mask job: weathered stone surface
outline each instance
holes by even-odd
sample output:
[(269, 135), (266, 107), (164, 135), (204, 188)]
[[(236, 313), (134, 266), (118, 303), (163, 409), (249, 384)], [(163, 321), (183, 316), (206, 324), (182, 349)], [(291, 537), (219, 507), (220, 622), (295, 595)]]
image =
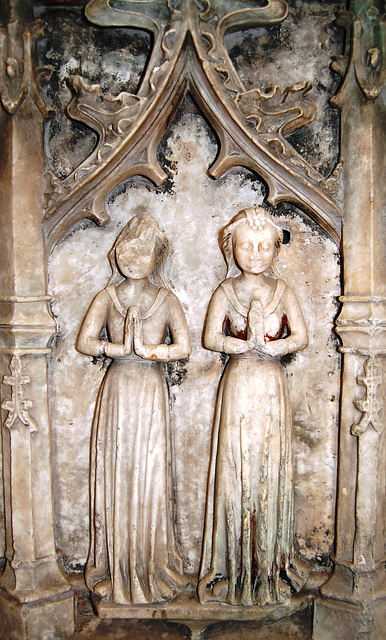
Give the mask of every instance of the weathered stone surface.
[[(159, 221), (169, 238), (171, 248), (165, 275), (184, 306), (192, 339), (193, 351), (189, 362), (173, 370), (171, 393), (177, 468), (177, 500), (178, 528), (188, 571), (198, 571), (204, 514), (206, 483), (215, 395), (222, 366), (221, 359), (202, 348), (201, 337), (207, 304), (214, 289), (225, 275), (225, 264), (216, 240), (218, 230), (239, 208), (261, 201), (261, 183), (245, 172), (235, 171), (216, 183), (204, 174), (216, 151), (215, 142), (208, 127), (188, 100), (183, 113), (177, 119), (162, 146), (170, 177), (165, 189), (157, 189), (143, 179), (134, 179), (113, 194), (108, 208), (113, 221), (105, 230), (82, 224), (56, 248), (50, 261), (50, 288), (56, 298), (52, 306), (59, 328), (51, 364), (55, 493), (57, 514), (57, 542), (72, 566), (85, 563), (88, 545), (88, 485), (82, 480), (88, 472), (89, 438), (96, 392), (105, 370), (99, 360), (95, 365), (75, 351), (74, 342), (89, 301), (108, 282), (109, 266), (105, 257), (119, 228), (136, 212), (148, 211)], [(298, 212), (288, 207), (277, 219), (291, 230), (291, 242), (283, 246), (277, 266), (278, 272), (299, 292), (310, 337), (310, 346), (286, 364), (293, 406), (296, 491), (296, 519), (295, 532), (302, 555), (315, 566), (327, 565), (332, 542), (336, 462), (336, 410), (339, 393), (339, 358), (331, 329), (336, 309), (335, 297), (339, 292), (339, 273), (336, 247)], [(326, 374), (320, 383), (320, 370)]]
[[(88, 595), (80, 585), (74, 584), (77, 605), (76, 624), (76, 634), (69, 640), (99, 640), (99, 638), (117, 640), (121, 638), (137, 640), (147, 640), (150, 636), (163, 637), (168, 640), (175, 640), (179, 638), (186, 640), (192, 636), (188, 626), (182, 623), (156, 619), (152, 620), (119, 619), (107, 618), (96, 618), (92, 610)], [(307, 607), (288, 617), (277, 619), (244, 620), (244, 622), (227, 621), (210, 625), (205, 629), (204, 638), (210, 639), (238, 640), (242, 637), (252, 640), (311, 640), (311, 634), (312, 615), (311, 607)]]
[(317, 106), (317, 112), (314, 122), (287, 136), (292, 145), (316, 168), (327, 176), (332, 172), (338, 160), (338, 139), (336, 134), (339, 126), (339, 112), (329, 104), (329, 99), (337, 90), (341, 78), (330, 70), (331, 57), (340, 54), (342, 49), (343, 33), (332, 24), (335, 12), (345, 7), (345, 1), (329, 1), (323, 2), (295, 0), (289, 2), (289, 15), (281, 24), (266, 28), (260, 28), (226, 34), (226, 42), (232, 59), (242, 79), (248, 87), (256, 85), (262, 87), (277, 84), (283, 89), (292, 84), (306, 80), (312, 83), (312, 88), (309, 94), (310, 101), (315, 102)]
[(47, 601), (43, 599), (35, 603), (26, 603), (22, 604), (16, 600), (3, 594), (0, 598), (0, 616), (1, 624), (0, 637), (5, 640), (42, 640), (42, 638), (53, 638), (58, 639), (65, 638), (74, 633), (74, 601), (73, 592), (69, 594), (55, 598), (51, 598)]
[[(4, 50), (1, 92), (3, 126), (0, 140), (10, 161), (0, 175), (7, 217), (3, 215), (0, 265), (7, 275), (2, 280), (2, 379), (4, 500), (0, 495), (0, 557), (6, 545), (8, 561), (1, 582), (3, 589), (0, 599), (7, 636), (21, 638), (59, 637), (71, 632), (72, 597), (57, 565), (54, 543), (62, 550), (62, 564), (68, 569), (82, 570), (87, 556), (89, 528), (89, 439), (96, 394), (108, 363), (104, 358), (87, 359), (73, 349), (81, 320), (94, 294), (105, 286), (110, 273), (105, 256), (114, 238), (131, 216), (145, 211), (154, 216), (170, 240), (171, 250), (166, 274), (187, 315), (193, 346), (191, 360), (164, 366), (169, 385), (176, 473), (175, 524), (186, 570), (194, 584), (199, 567), (211, 435), (217, 385), (224, 366), (224, 357), (203, 350), (202, 331), (208, 299), (226, 273), (215, 235), (238, 210), (264, 201), (275, 204), (275, 220), (287, 229), (290, 236), (279, 257), (278, 272), (299, 295), (311, 342), (305, 351), (282, 359), (290, 387), (294, 427), (295, 514), (294, 533), (297, 552), (314, 570), (309, 587), (325, 582), (335, 530), (334, 573), (316, 604), (313, 633), (316, 640), (352, 637), (379, 640), (384, 616), (384, 443), (382, 390), (386, 380), (384, 362), (384, 246), (382, 242), (382, 97), (378, 96), (384, 82), (379, 0), (328, 2), (290, 0), (288, 18), (284, 3), (276, 2), (278, 24), (225, 34), (229, 57), (216, 30), (217, 17), (208, 2), (193, 28), (187, 3), (172, 4), (183, 16), (181, 31), (171, 31), (162, 42), (151, 27), (160, 59), (150, 58), (151, 38), (141, 30), (91, 27), (79, 11), (86, 2), (34, 2), (35, 17), (46, 17), (50, 29), (39, 45), (40, 64), (53, 63), (51, 81), (41, 93), (29, 58), (19, 42)], [(128, 120), (105, 112), (121, 104), (114, 96), (124, 89), (122, 104), (135, 103), (145, 110), (156, 94), (158, 78), (169, 78), (160, 92), (163, 102), (148, 131), (143, 124), (135, 144), (124, 146), (120, 162), (110, 161), (115, 143), (130, 140), (119, 127)], [(46, 379), (46, 343), (54, 327), (47, 310), (46, 264), (41, 223), (42, 207), (48, 251), (58, 242), (48, 265), (50, 306), (58, 327), (49, 364), (49, 385)], [(347, 74), (335, 101), (327, 102), (338, 88), (338, 77), (329, 67), (332, 56), (343, 53), (343, 32), (330, 24), (337, 9), (350, 8), (338, 18), (347, 31), (345, 55), (335, 60), (334, 69)], [(50, 115), (50, 103), (55, 109), (54, 119), (46, 125), (47, 187), (43, 195), (42, 117)], [(339, 258), (343, 259), (341, 313), (336, 323), (345, 356), (342, 371), (333, 329), (341, 287)], [(30, 3), (12, 0), (10, 11), (32, 20)], [(187, 96), (176, 114), (185, 79), (202, 111)], [(16, 96), (23, 55), (29, 81)], [(69, 121), (63, 111), (71, 96), (67, 83), (72, 84), (73, 99), (69, 112), (81, 122)], [(127, 172), (133, 163), (142, 166), (142, 173), (161, 186)], [(342, 116), (341, 163), (333, 170), (338, 160), (339, 109)], [(107, 226), (101, 230), (82, 220), (84, 215)], [(240, 619), (254, 612), (241, 609), (227, 614)], [(236, 3), (217, 1), (218, 15)], [(52, 515), (50, 460), (53, 468), (54, 519)], [(208, 630), (208, 637), (220, 637), (226, 627)], [(81, 109), (98, 106), (96, 120)], [(340, 257), (336, 243), (341, 237), (340, 213), (344, 217)], [(261, 182), (252, 172), (234, 167), (247, 166), (264, 176)], [(274, 109), (260, 124), (264, 105)], [(36, 75), (47, 80), (50, 70), (42, 68)], [(138, 2), (139, 12), (157, 9)], [(301, 206), (320, 226), (290, 203)], [(201, 3), (193, 2), (191, 12), (201, 11)], [(47, 397), (51, 403), (52, 431), (49, 420)], [(42, 23), (35, 24), (35, 35), (42, 33)], [(170, 63), (174, 45), (180, 54)], [(99, 613), (115, 616), (100, 605)], [(131, 96), (141, 86), (141, 98)], [(200, 633), (199, 609), (195, 632)], [(79, 173), (70, 173), (85, 160)], [(186, 612), (191, 618), (196, 602)], [(124, 617), (138, 614), (121, 610)], [(130, 14), (131, 2), (122, 11)]]
[(385, 600), (376, 602), (368, 607), (364, 606), (357, 606), (320, 599), (316, 599), (314, 606), (314, 629), (313, 640), (325, 640), (325, 638), (333, 638), (337, 640), (345, 640), (364, 637), (367, 640), (383, 640), (384, 636), (384, 625), (386, 610)]

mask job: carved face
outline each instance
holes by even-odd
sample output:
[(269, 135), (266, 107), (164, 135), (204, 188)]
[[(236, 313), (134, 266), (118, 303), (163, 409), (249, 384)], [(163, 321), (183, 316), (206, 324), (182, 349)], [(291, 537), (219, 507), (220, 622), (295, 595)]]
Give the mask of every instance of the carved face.
[(146, 278), (152, 273), (156, 263), (156, 243), (155, 238), (149, 238), (141, 235), (139, 238), (134, 238), (121, 242), (116, 248), (116, 259), (117, 265), (120, 271), (125, 277), (135, 279), (142, 279)]
[(263, 229), (259, 230), (251, 228), (247, 222), (240, 224), (235, 230), (233, 236), (233, 250), (235, 260), (238, 266), (243, 272), (255, 274), (256, 275), (265, 272), (271, 265), (275, 256), (277, 237), (277, 231), (271, 224), (267, 224)]

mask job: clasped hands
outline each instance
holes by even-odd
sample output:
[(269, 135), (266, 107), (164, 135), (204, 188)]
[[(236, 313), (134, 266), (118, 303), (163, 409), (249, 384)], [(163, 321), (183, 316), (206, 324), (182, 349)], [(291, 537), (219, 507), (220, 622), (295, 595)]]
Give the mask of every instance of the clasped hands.
[(140, 310), (138, 306), (132, 306), (128, 308), (125, 321), (124, 332), (123, 355), (127, 356), (134, 352), (136, 355), (146, 359), (151, 358), (151, 345), (144, 345), (143, 341), (142, 318)]
[(260, 300), (256, 299), (251, 301), (251, 303), (247, 318), (247, 338), (246, 342), (247, 350), (253, 350), (265, 356), (271, 355), (270, 351), (265, 342), (265, 336), (264, 319), (263, 308)]

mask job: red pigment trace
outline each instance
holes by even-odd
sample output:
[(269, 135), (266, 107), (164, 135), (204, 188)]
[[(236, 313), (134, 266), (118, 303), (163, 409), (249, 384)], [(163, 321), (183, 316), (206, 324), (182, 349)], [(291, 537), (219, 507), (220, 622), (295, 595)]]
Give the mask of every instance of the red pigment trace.
[[(223, 323), (222, 329), (225, 336), (228, 336), (237, 338), (246, 341), (247, 337), (247, 328), (241, 329), (235, 333), (232, 332), (230, 326), (230, 320), (228, 316), (225, 316)], [(245, 326), (246, 324), (246, 319), (245, 321)]]
[[(290, 329), (287, 316), (284, 312), (279, 330), (273, 337), (266, 333), (264, 337), (266, 342), (276, 341), (284, 336), (290, 335)], [(222, 330), (225, 336), (229, 336), (237, 338), (246, 341), (247, 339), (247, 326), (243, 329), (241, 329), (235, 332), (231, 332), (231, 325), (229, 317), (225, 316), (223, 323)], [(245, 325), (248, 323), (245, 319)]]
[(290, 332), (287, 315), (284, 313), (282, 317), (281, 325), (278, 331), (275, 335), (276, 336), (271, 336), (267, 334), (266, 333), (264, 337), (266, 342), (269, 342), (277, 340), (283, 337), (284, 331), (289, 336)]

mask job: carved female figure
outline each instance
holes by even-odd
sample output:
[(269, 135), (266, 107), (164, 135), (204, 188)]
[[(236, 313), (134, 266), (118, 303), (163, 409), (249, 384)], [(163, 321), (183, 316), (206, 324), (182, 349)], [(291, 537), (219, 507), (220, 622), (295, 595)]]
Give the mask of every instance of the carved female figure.
[[(172, 597), (184, 584), (182, 559), (176, 545), (174, 530), (171, 443), (168, 392), (161, 363), (186, 358), (190, 353), (190, 342), (183, 310), (177, 298), (163, 283), (163, 266), (168, 250), (168, 242), (155, 220), (148, 213), (133, 217), (120, 233), (108, 255), (112, 270), (112, 276), (107, 287), (98, 293), (87, 312), (77, 342), (78, 351), (93, 356), (104, 354), (112, 359), (99, 391), (93, 420), (91, 451), (91, 538), (86, 570), (86, 584), (97, 594), (119, 604), (135, 604), (161, 601)], [(100, 340), (102, 328), (107, 330), (108, 340)], [(164, 344), (168, 334), (172, 344)]]
[(280, 577), (295, 576), (292, 553), (293, 501), (291, 447), (291, 407), (285, 376), (279, 357), (305, 348), (308, 343), (307, 332), (299, 303), (293, 291), (273, 272), (273, 266), (282, 242), (283, 232), (263, 208), (249, 208), (238, 213), (220, 233), (220, 243), (228, 268), (228, 277), (215, 291), (209, 304), (204, 335), (204, 347), (230, 356), (220, 383), (215, 414), (200, 581), (198, 590), (200, 601), (224, 601), (230, 604), (262, 604), (283, 600), (289, 595), (289, 586)]

